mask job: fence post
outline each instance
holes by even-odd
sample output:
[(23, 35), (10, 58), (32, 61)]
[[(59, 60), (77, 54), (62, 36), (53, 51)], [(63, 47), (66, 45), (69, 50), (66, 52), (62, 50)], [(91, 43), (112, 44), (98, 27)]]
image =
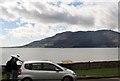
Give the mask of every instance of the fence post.
[(89, 60), (88, 65), (88, 69), (92, 68), (91, 67), (91, 62)]

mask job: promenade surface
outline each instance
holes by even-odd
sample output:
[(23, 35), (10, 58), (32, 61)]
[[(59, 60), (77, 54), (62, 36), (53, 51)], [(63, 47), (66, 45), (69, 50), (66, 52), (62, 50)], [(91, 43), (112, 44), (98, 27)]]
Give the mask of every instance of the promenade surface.
[(112, 77), (112, 75), (108, 76), (98, 76), (94, 75), (92, 76), (86, 75), (88, 76), (77, 76), (77, 79), (94, 79), (107, 78), (120, 78), (120, 74), (119, 76), (117, 75), (118, 76), (113, 75)]

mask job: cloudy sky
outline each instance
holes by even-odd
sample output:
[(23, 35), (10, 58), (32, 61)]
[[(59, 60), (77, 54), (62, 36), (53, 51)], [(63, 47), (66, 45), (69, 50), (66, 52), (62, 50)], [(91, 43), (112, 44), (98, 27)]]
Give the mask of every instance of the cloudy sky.
[(104, 1), (106, 0), (0, 0), (0, 47), (3, 46), (17, 46), (26, 44), (32, 41), (39, 40), (55, 35), (57, 33), (59, 33), (67, 31), (94, 31), (104, 29), (108, 29), (116, 31), (118, 31), (118, 0), (110, 0), (106, 2)]

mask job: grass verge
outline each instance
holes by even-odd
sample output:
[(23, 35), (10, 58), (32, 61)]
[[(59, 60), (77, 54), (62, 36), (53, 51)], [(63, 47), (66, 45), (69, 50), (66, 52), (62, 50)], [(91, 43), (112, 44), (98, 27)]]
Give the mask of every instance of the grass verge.
[(118, 68), (102, 68), (96, 69), (82, 70), (74, 70), (77, 75), (80, 76), (87, 76), (85, 75), (94, 76), (92, 75), (99, 76), (111, 76), (115, 75), (116, 76), (120, 75), (119, 70), (120, 72), (120, 67)]

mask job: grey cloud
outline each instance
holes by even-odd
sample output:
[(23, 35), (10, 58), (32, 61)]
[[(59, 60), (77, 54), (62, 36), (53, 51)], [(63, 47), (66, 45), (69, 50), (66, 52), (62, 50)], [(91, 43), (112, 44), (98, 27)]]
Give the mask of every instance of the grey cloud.
[(45, 6), (46, 5), (39, 2), (33, 2), (32, 5), (33, 5), (37, 8), (43, 11), (44, 11), (48, 8)]
[(1, 17), (4, 18), (8, 19), (9, 17), (10, 19), (13, 18), (11, 19), (15, 18), (15, 15), (11, 14), (13, 13), (8, 13), (10, 12), (6, 9), (8, 8), (1, 7), (0, 10)]
[(120, 1), (118, 4), (118, 30), (120, 33)]
[(12, 13), (9, 13), (6, 8), (3, 7), (1, 11), (2, 11), (2, 14), (6, 14), (6, 16), (13, 17), (22, 17), (26, 19), (29, 19), (34, 20), (39, 22), (48, 23), (61, 23), (74, 24), (78, 25), (89, 26), (94, 25), (94, 17), (88, 16), (73, 16), (68, 12), (61, 12), (54, 10), (52, 12), (52, 8), (50, 12), (47, 7), (48, 7), (49, 3), (47, 6), (45, 4), (38, 2), (34, 2), (30, 4), (32, 5), (30, 6), (33, 6), (39, 10), (43, 12), (41, 13), (35, 9), (34, 9), (30, 11), (28, 10), (23, 6), (23, 9), (19, 9), (19, 8), (15, 6), (14, 8), (11, 8)]
[(12, 11), (13, 9), (13, 14), (18, 16), (21, 17), (25, 18), (26, 19), (34, 19), (34, 15), (35, 17), (34, 12), (35, 11), (29, 11), (24, 8), (23, 9), (13, 8)]
[(36, 11), (35, 13), (34, 11), (34, 14), (38, 20), (42, 21), (40, 22), (49, 23), (62, 23), (73, 24), (86, 26), (90, 26), (94, 25), (94, 17), (88, 16), (83, 16), (85, 17), (81, 16), (73, 16), (68, 13), (63, 13), (55, 12), (51, 14), (52, 13), (46, 13), (40, 14), (40, 13)]
[(112, 29), (114, 29), (119, 26), (117, 26), (118, 24), (118, 7), (114, 5), (115, 6), (110, 6), (108, 9), (108, 11), (106, 11), (104, 16), (106, 19), (107, 20), (102, 20), (100, 21), (104, 24), (107, 24), (108, 27)]
[(14, 7), (13, 11), (23, 17), (27, 19), (33, 19), (40, 22), (47, 23), (64, 23), (76, 25), (75, 24), (77, 25), (90, 26), (94, 25), (94, 17), (90, 16), (73, 16), (67, 12), (66, 13), (64, 12), (56, 12), (58, 11), (54, 12), (56, 11), (52, 12), (53, 11), (49, 12), (46, 10), (41, 13), (40, 13), (36, 10), (29, 11), (25, 9), (26, 8), (19, 10), (21, 9), (15, 8)]
[(2, 4), (8, 0), (0, 0), (0, 4)]

